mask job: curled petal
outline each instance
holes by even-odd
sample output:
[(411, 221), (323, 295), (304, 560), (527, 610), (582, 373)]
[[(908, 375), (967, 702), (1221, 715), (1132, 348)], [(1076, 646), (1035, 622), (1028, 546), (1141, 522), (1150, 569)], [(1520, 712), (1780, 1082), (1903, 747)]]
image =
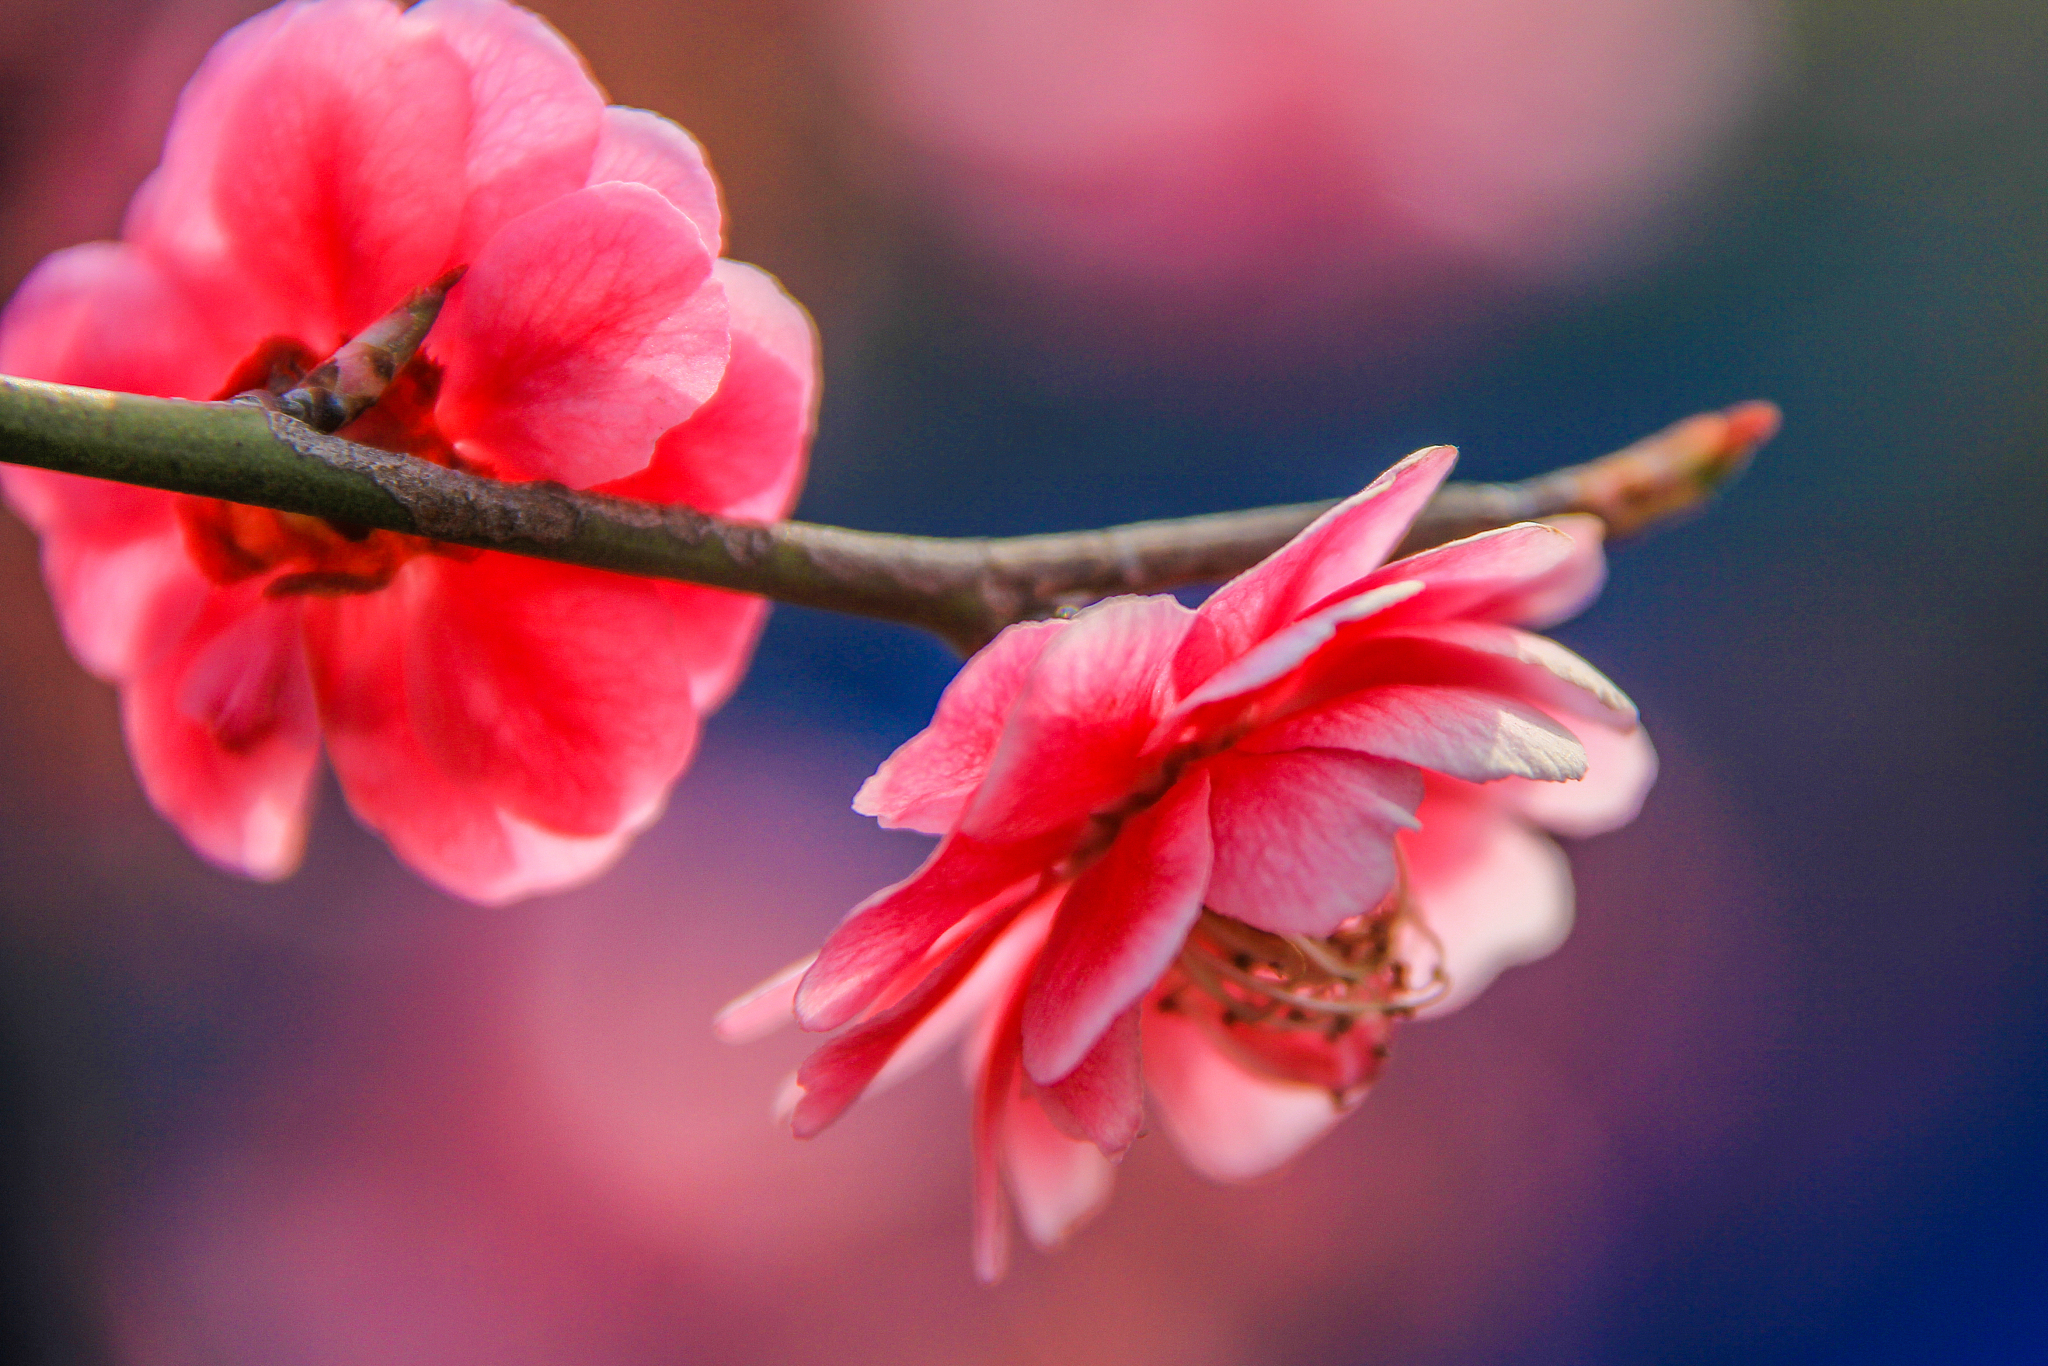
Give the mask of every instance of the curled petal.
[(1450, 621), (1397, 627), (1366, 641), (1346, 658), (1317, 661), (1323, 673), (1314, 686), (1319, 695), (1336, 695), (1375, 684), (1397, 683), (1464, 687), (1490, 692), (1532, 705), (1556, 717), (1583, 720), (1617, 729), (1631, 729), (1638, 723), (1635, 705), (1611, 680), (1573, 651), (1551, 639), (1511, 627), (1480, 621)]
[(319, 4), (278, 7), (278, 20), (230, 36), (202, 71), (176, 118), (159, 178), (130, 231), (200, 279), (240, 281), (236, 301), (252, 339), (284, 333), (323, 350), (360, 330), (452, 264), (468, 181), (465, 162), (472, 110), (470, 69), (439, 35), (382, 0), (332, 0)]
[(1350, 750), (1396, 760), (1475, 783), (1516, 776), (1551, 783), (1577, 779), (1587, 772), (1585, 750), (1574, 732), (1535, 708), (1508, 698), (1466, 688), (1396, 685), (1366, 690), (1258, 730), (1239, 744), (1243, 753), (1267, 753), (1306, 748)]
[[(1193, 615), (1169, 597), (1112, 598), (1079, 614), (1041, 650), (1007, 716), (984, 780), (961, 817), (959, 829), (982, 838), (1011, 840), (1031, 837), (1114, 806), (1137, 788), (1141, 751), (1164, 708), (1164, 670)], [(1044, 762), (1048, 753), (1061, 756), (1057, 765)]]
[(1424, 591), (1385, 618), (1386, 624), (1484, 616), (1483, 607), (1548, 579), (1573, 558), (1577, 543), (1567, 533), (1542, 523), (1523, 523), (1487, 531), (1424, 551), (1388, 565), (1365, 580), (1368, 585), (1410, 581), (1423, 583)]
[(1421, 776), (1412, 766), (1328, 749), (1267, 755), (1224, 755), (1207, 762), (1214, 786), (1211, 804), (1216, 860), (1206, 902), (1211, 909), (1276, 934), (1327, 935), (1345, 919), (1374, 909), (1393, 887), (1399, 870), (1393, 848), (1395, 832), (1412, 826), (1423, 787)]
[(1486, 790), (1438, 779), (1420, 809), (1421, 830), (1403, 836), (1414, 903), (1435, 944), (1409, 931), (1403, 948), (1410, 960), (1428, 966), (1441, 950), (1441, 964), (1450, 982), (1447, 993), (1423, 1011), (1431, 1016), (1452, 1011), (1473, 999), (1505, 968), (1547, 956), (1565, 940), (1573, 918), (1573, 893), (1569, 864), (1554, 843), (1525, 824)]
[(1056, 1084), (1038, 1089), (1038, 1100), (1045, 1113), (1070, 1136), (1087, 1140), (1107, 1156), (1119, 1157), (1137, 1137), (1142, 1124), (1143, 1088), (1139, 1011), (1135, 1005), (1119, 1016), (1102, 1034), (1079, 1064)]
[[(1042, 1249), (1055, 1248), (1105, 1207), (1113, 1191), (1114, 1167), (1098, 1142), (1070, 1135), (1044, 1107), (1045, 1093), (1020, 1094), (1013, 1096), (1002, 1119), (1002, 1161), (1019, 1220), (1034, 1245)], [(1131, 1089), (1139, 1089), (1134, 1074)]]
[(1187, 695), (1223, 665), (1307, 611), (1367, 577), (1385, 561), (1452, 467), (1457, 453), (1450, 447), (1428, 447), (1405, 458), (1363, 490), (1327, 512), (1278, 551), (1218, 589), (1203, 605), (1172, 667), (1176, 692)]
[(510, 220), (584, 184), (606, 116), (603, 98), (569, 45), (539, 15), (499, 0), (428, 0), (408, 11), (408, 18), (433, 30), (458, 54), (470, 72), (471, 117), (464, 148), (466, 201), (454, 255), (457, 261), (472, 261), (489, 237)]
[(435, 415), (459, 451), (504, 478), (552, 479), (580, 488), (619, 479), (647, 467), (660, 436), (698, 410), (719, 386), (730, 353), (725, 293), (711, 277), (712, 259), (688, 221), (657, 193), (643, 186), (609, 183), (567, 194), (515, 220), (494, 236), (450, 297), (428, 347), (447, 367)]
[(1105, 855), (1076, 880), (1061, 907), (1026, 994), (1022, 1018), (1023, 1065), (1032, 1080), (1043, 1086), (1058, 1082), (1076, 1068), (1114, 1021), (1146, 992), (1169, 967), (1201, 910), (1212, 866), (1208, 775), (1199, 769), (1173, 787), (1159, 802), (1128, 820)]
[(123, 718), (131, 753), (149, 800), (205, 857), (233, 871), (266, 880), (285, 876), (298, 864), (308, 820), (319, 751), (319, 734), (302, 651), (297, 603), (265, 602), (254, 585), (237, 592), (214, 592), (188, 628), (140, 667), (122, 690)]
[(1604, 551), (1605, 525), (1599, 517), (1588, 514), (1569, 514), (1547, 519), (1543, 523), (1572, 538), (1572, 551), (1546, 574), (1508, 590), (1474, 610), (1476, 616), (1532, 630), (1542, 630), (1575, 617), (1596, 598), (1606, 582), (1607, 566)]
[(1010, 922), (1011, 916), (997, 914), (965, 936), (957, 946), (898, 1002), (829, 1041), (807, 1058), (797, 1074), (803, 1093), (794, 1110), (791, 1126), (798, 1137), (812, 1137), (833, 1122), (869, 1087), (893, 1057), (965, 981)]
[(815, 959), (815, 955), (809, 955), (788, 966), (720, 1009), (713, 1022), (714, 1033), (723, 1042), (734, 1044), (750, 1043), (766, 1037), (794, 1020), (794, 1000), (797, 984)]
[(854, 811), (876, 818), (886, 828), (909, 828), (939, 835), (951, 827), (985, 774), (1010, 709), (1036, 661), (1053, 637), (1070, 623), (1052, 620), (1011, 625), (965, 663), (941, 696), (931, 724), (892, 754), (856, 793)]
[(807, 1030), (826, 1031), (846, 1024), (872, 1003), (948, 930), (985, 905), (1026, 897), (1040, 882), (1049, 847), (989, 845), (962, 835), (949, 836), (914, 874), (857, 906), (826, 942), (796, 993), (797, 1017)]
[(730, 316), (731, 355), (715, 394), (689, 418), (663, 435), (647, 469), (602, 487), (604, 492), (661, 503), (681, 503), (709, 513), (739, 520), (773, 521), (788, 515), (804, 473), (818, 394), (817, 342), (810, 316), (768, 275), (742, 263), (718, 261), (713, 276), (724, 291)]
[(1279, 1167), (1328, 1130), (1343, 1113), (1326, 1089), (1254, 1075), (1221, 1054), (1193, 1021), (1169, 1012), (1148, 1008), (1142, 1021), (1148, 1082), (1164, 1129), (1190, 1165), (1210, 1179), (1228, 1182), (1251, 1180)]
[(588, 184), (622, 180), (643, 184), (660, 192), (696, 225), (702, 238), (714, 253), (723, 250), (722, 217), (718, 188), (700, 145), (689, 133), (671, 121), (650, 111), (614, 106), (605, 110), (602, 134), (589, 172)]
[[(126, 244), (99, 242), (73, 247), (46, 257), (21, 284), (0, 317), (0, 372), (29, 378), (153, 396), (210, 399), (241, 357), (232, 339), (222, 335), (188, 287), (146, 253)], [(110, 500), (127, 486), (93, 483)]]
[(1575, 783), (1505, 782), (1493, 791), (1497, 799), (1538, 826), (1568, 837), (1588, 837), (1618, 828), (1634, 820), (1658, 774), (1658, 757), (1645, 731), (1639, 728), (1625, 732), (1583, 722), (1569, 723), (1583, 745), (1588, 760), (1585, 776)]

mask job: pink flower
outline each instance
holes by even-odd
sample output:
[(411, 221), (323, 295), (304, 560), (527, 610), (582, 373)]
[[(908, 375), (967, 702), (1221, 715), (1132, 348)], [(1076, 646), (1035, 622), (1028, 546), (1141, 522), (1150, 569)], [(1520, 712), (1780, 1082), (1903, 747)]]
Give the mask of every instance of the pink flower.
[[(548, 479), (755, 520), (785, 515), (801, 481), (816, 386), (813, 332), (804, 313), (763, 273), (722, 259), (718, 191), (696, 143), (656, 114), (606, 105), (573, 51), (540, 19), (501, 0), (313, 0), (270, 9), (222, 38), (182, 96), (160, 167), (133, 200), (121, 242), (76, 246), (41, 263), (0, 319), (0, 369), (35, 378), (171, 397), (221, 398), (303, 369), (452, 266), (467, 265), (420, 357), (343, 436), (510, 480)], [(590, 877), (652, 819), (691, 754), (700, 718), (728, 694), (742, 672), (766, 604), (740, 595), (440, 546), (414, 538), (40, 471), (6, 469), (7, 496), (42, 537), (46, 574), (73, 651), (91, 671), (119, 685), (129, 743), (148, 796), (207, 858), (260, 878), (290, 872), (302, 846), (322, 737), (350, 806), (409, 863), (450, 890), (498, 902)]]
[(1103, 1203), (1115, 1161), (1139, 1133), (1146, 1082), (1165, 1128), (1195, 1167), (1216, 1179), (1247, 1179), (1285, 1161), (1359, 1101), (1379, 1070), (1395, 1020), (1467, 1001), (1504, 966), (1542, 956), (1560, 943), (1572, 916), (1569, 867), (1542, 830), (1587, 835), (1631, 820), (1655, 772), (1655, 758), (1628, 699), (1580, 657), (1527, 629), (1567, 618), (1599, 591), (1604, 575), (1599, 522), (1581, 516), (1509, 527), (1382, 565), (1455, 458), (1439, 447), (1412, 456), (1191, 611), (1168, 597), (1110, 599), (1069, 619), (1012, 626), (969, 662), (943, 696), (931, 726), (900, 748), (860, 790), (856, 810), (945, 838), (917, 873), (858, 906), (816, 955), (727, 1008), (720, 1032), (742, 1039), (793, 1013), (810, 1030), (839, 1030), (798, 1071), (788, 1109), (799, 1137), (818, 1133), (864, 1093), (963, 1034), (974, 1080), (978, 1271), (992, 1279), (1005, 1264), (1007, 1191), (1035, 1243), (1051, 1245)]

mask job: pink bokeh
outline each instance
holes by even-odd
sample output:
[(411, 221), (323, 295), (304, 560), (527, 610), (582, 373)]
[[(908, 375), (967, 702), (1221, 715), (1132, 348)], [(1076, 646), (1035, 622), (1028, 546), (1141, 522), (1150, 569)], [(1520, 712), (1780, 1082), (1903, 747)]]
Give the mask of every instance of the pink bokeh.
[(1511, 972), (1471, 1010), (1400, 1039), (1387, 1077), (1350, 1123), (1271, 1181), (1216, 1187), (1188, 1173), (1155, 1131), (1135, 1144), (1111, 1211), (1053, 1256), (1024, 1258), (995, 1291), (975, 1286), (967, 1262), (965, 1090), (953, 1068), (933, 1068), (807, 1144), (770, 1123), (771, 1096), (804, 1041), (726, 1048), (705, 1027), (723, 996), (800, 949), (851, 895), (914, 864), (923, 841), (875, 831), (844, 808), (845, 777), (861, 758), (823, 732), (756, 728), (706, 757), (666, 821), (605, 887), (540, 907), (437, 913), (379, 949), (365, 949), (329, 1012), (175, 1136), (118, 1221), (101, 1263), (118, 1355), (136, 1366), (313, 1361), (335, 1365), (791, 1361), (826, 1356), (847, 1366), (1062, 1360), (1076, 1366), (1257, 1366), (1330, 1357), (1425, 1362), (1487, 1358), (1531, 1330), (1568, 1345), (1615, 1286), (1614, 1243), (1650, 1203), (1674, 1198), (1733, 1132), (1728, 1104), (1771, 1042), (1757, 1030), (1776, 996), (1770, 891), (1756, 881), (1700, 765), (1683, 754), (1637, 828), (1584, 847), (1580, 931), (1544, 966)]
[(1776, 12), (1767, 0), (887, 0), (844, 2), (845, 78), (880, 129), (912, 152), (915, 181), (969, 245), (1055, 297), (1036, 301), (1096, 328), (1238, 353), (1363, 310), (1412, 325), (1487, 293), (1574, 281), (1625, 256), (1698, 179), (1756, 97), (1770, 66)]

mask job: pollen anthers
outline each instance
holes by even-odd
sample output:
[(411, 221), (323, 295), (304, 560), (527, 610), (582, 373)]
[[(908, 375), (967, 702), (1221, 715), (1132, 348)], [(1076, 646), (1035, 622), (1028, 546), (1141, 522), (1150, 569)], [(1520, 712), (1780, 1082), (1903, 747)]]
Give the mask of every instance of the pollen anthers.
[[(1277, 935), (1205, 908), (1154, 998), (1156, 1008), (1189, 1015), (1203, 1024), (1220, 1045), (1252, 1069), (1280, 1079), (1324, 1086), (1341, 1105), (1355, 1102), (1379, 1073), (1394, 1024), (1440, 998), (1450, 989), (1439, 946), (1407, 896), (1405, 877), (1377, 908), (1346, 921), (1328, 936)], [(1428, 948), (1428, 964), (1412, 963), (1404, 946), (1418, 940)]]

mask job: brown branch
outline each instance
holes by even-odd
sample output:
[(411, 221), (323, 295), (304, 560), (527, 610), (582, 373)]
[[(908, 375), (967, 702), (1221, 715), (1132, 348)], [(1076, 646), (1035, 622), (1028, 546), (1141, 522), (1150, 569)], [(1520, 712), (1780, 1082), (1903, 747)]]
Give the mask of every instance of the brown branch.
[[(765, 525), (725, 521), (685, 507), (640, 503), (538, 483), (505, 483), (327, 436), (249, 399), (216, 404), (152, 398), (0, 377), (0, 459), (589, 567), (701, 584), (923, 627), (967, 652), (1009, 624), (1117, 593), (1146, 592), (1226, 578), (1258, 562), (1331, 504), (1300, 504), (1068, 533), (991, 540), (888, 535), (794, 522)], [(1688, 419), (1611, 456), (1514, 485), (1447, 484), (1417, 522), (1404, 551), (1494, 526), (1571, 511), (1593, 512), (1622, 536), (1701, 504), (1776, 427), (1776, 411), (1765, 403)]]

